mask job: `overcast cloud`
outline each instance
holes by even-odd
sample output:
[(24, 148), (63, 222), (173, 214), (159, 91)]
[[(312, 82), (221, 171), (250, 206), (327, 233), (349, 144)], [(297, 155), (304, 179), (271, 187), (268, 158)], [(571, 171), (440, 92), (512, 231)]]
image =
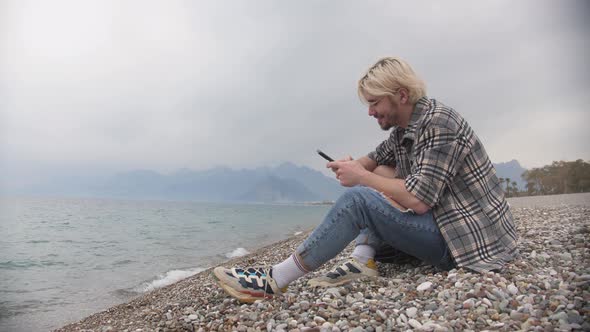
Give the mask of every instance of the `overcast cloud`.
[(427, 83), (429, 94), (459, 111), (471, 123), (495, 163), (517, 159), (526, 167), (540, 166), (555, 160), (590, 159), (588, 122), (590, 97), (588, 18), (590, 6), (587, 1), (460, 1), (444, 2), (342, 1), (32, 1), (17, 0), (0, 2), (0, 166), (5, 174), (32, 174), (41, 169), (125, 171), (131, 169), (152, 169), (166, 173), (181, 168), (204, 169), (221, 164), (236, 168), (275, 165), (284, 160), (321, 169), (325, 163), (314, 153), (317, 147), (336, 157), (364, 155), (387, 137), (356, 96), (356, 82), (366, 69), (380, 57), (394, 54), (406, 59)]

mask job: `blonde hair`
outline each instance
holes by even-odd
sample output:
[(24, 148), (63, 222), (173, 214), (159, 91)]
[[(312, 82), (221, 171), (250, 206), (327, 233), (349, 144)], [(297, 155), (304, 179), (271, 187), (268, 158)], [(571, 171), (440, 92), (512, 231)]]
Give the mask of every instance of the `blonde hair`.
[(371, 66), (363, 77), (358, 81), (358, 94), (362, 101), (366, 103), (365, 93), (375, 97), (388, 96), (393, 96), (399, 88), (404, 88), (408, 90), (409, 94), (409, 101), (413, 104), (417, 102), (421, 97), (426, 96), (426, 88), (425, 84), (415, 73), (409, 64), (400, 58), (394, 57), (386, 57), (381, 59)]

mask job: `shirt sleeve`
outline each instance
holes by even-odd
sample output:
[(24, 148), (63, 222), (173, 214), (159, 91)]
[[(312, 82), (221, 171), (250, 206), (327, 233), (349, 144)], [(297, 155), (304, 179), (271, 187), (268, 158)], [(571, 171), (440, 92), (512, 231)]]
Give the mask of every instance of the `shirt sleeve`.
[(427, 128), (413, 145), (416, 151), (415, 160), (415, 171), (405, 179), (405, 188), (419, 199), (432, 208), (438, 203), (444, 190), (449, 186), (453, 178), (457, 173), (467, 155), (471, 149), (471, 145), (466, 137), (450, 129), (438, 127)]
[(371, 152), (367, 155), (370, 159), (374, 160), (378, 165), (386, 165), (396, 167), (394, 148), (395, 145), (393, 141), (393, 137), (394, 133), (392, 132), (391, 136), (386, 140), (379, 144), (375, 150)]

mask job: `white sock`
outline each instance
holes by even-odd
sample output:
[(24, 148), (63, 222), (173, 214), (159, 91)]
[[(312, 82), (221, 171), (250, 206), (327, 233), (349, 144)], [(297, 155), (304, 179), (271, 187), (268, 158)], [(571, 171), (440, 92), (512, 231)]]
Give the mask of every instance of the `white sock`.
[(374, 259), (376, 251), (374, 248), (368, 245), (360, 244), (362, 245), (356, 245), (353, 252), (351, 256), (358, 260), (359, 262), (363, 264), (367, 264), (370, 259)]
[(297, 264), (293, 254), (291, 256), (282, 262), (272, 267), (272, 276), (275, 280), (279, 288), (283, 288), (293, 281), (301, 277), (308, 272), (304, 270)]

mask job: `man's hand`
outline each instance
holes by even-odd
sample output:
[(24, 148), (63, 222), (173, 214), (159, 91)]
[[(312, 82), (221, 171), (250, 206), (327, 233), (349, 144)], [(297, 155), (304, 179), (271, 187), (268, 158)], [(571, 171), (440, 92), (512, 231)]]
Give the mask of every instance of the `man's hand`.
[[(340, 162), (351, 161), (354, 159), (350, 156), (347, 156), (347, 157), (340, 159), (336, 160), (336, 162)], [(329, 164), (334, 162), (330, 162), (327, 164), (327, 168), (331, 168), (332, 171), (336, 174), (336, 173), (338, 169), (337, 167), (330, 167)]]
[(342, 161), (336, 161), (328, 163), (327, 167), (332, 169), (336, 173), (336, 177), (340, 182), (342, 186), (349, 187), (355, 186), (361, 183), (362, 177), (369, 173), (359, 161), (353, 160), (346, 160)]

